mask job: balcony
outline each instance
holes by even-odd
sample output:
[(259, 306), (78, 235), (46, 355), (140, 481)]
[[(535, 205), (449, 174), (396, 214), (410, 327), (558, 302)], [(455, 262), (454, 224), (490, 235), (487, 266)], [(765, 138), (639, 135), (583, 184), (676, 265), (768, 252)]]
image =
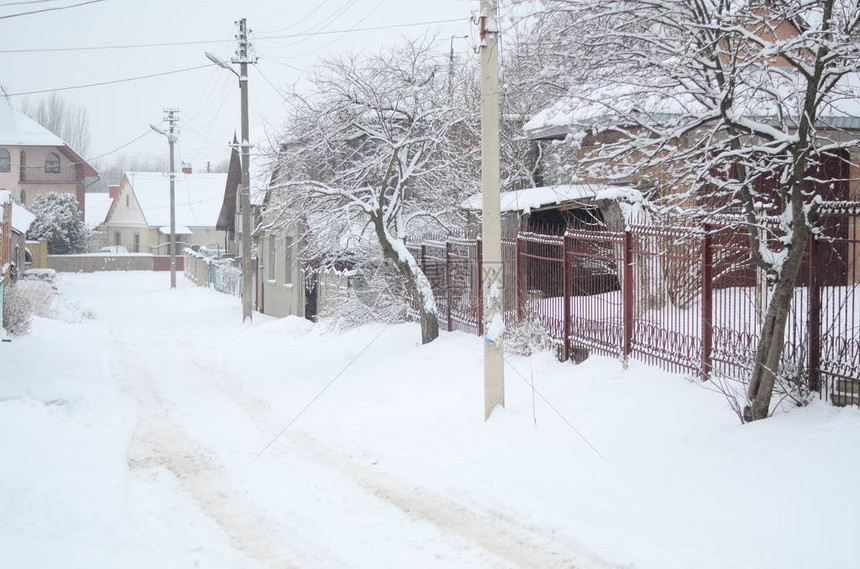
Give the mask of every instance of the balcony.
[(78, 174), (78, 170), (77, 165), (74, 164), (61, 167), (58, 172), (46, 172), (44, 165), (34, 166), (27, 166), (21, 167), (21, 182), (40, 183), (54, 183), (61, 184), (78, 183), (82, 181)]

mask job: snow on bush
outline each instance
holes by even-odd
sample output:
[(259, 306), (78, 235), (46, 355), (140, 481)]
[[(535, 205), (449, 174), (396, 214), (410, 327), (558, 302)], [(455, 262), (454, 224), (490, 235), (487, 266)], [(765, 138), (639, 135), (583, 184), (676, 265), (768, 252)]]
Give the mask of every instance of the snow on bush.
[(409, 304), (407, 290), (391, 262), (383, 262), (375, 266), (366, 266), (351, 274), (348, 285), (334, 298), (330, 298), (321, 306), (320, 321), (324, 329), (343, 330), (355, 328), (370, 323), (395, 323), (415, 320), (415, 311)]
[(27, 233), (28, 239), (48, 241), (48, 254), (71, 254), (84, 252), (88, 249), (89, 237), (89, 232), (78, 209), (78, 202), (74, 195), (51, 192), (38, 197), (33, 203), (31, 210), (37, 216)]
[(550, 350), (552, 346), (551, 340), (546, 328), (543, 324), (536, 319), (532, 318), (526, 318), (511, 325), (506, 328), (504, 336), (504, 344), (506, 351), (512, 354), (523, 356), (529, 356), (539, 352)]
[(3, 307), (3, 323), (5, 328), (10, 335), (17, 336), (29, 334), (33, 312), (33, 303), (26, 291), (16, 284), (6, 289)]

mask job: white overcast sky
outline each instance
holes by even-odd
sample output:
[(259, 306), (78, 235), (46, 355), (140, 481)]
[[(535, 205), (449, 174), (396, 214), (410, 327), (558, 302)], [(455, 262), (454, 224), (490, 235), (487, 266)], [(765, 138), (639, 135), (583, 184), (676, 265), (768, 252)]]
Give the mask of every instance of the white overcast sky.
[[(235, 20), (246, 17), (260, 62), (250, 74), (251, 142), (262, 140), (265, 130), (280, 127), (284, 114), (280, 97), (265, 79), (277, 86), (290, 85), (306, 75), (318, 59), (347, 51), (374, 50), (403, 41), (403, 37), (437, 36), (439, 55), (449, 52), (451, 37), (476, 34), (470, 18), (478, 7), (478, 0), (205, 0), (108, 0), (71, 9), (0, 19), (0, 84), (11, 94), (88, 84), (164, 72), (208, 63), (204, 50), (229, 59), (235, 51)], [(88, 158), (98, 157), (149, 131), (149, 123), (160, 123), (165, 106), (181, 109), (180, 159), (192, 162), (198, 171), (208, 161), (216, 163), (229, 157), (228, 142), (239, 128), (240, 109), (238, 79), (228, 71), (213, 67), (151, 79), (58, 92), (69, 102), (87, 108), (92, 132)], [(32, 10), (77, 4), (85, 0), (0, 0), (0, 17)], [(166, 141), (152, 132), (134, 144), (111, 155), (166, 155)], [(192, 41), (213, 42), (191, 45), (72, 51), (66, 48), (94, 47)], [(458, 22), (340, 33), (344, 30), (454, 19)], [(470, 50), (473, 39), (457, 39), (454, 46), (459, 57), (476, 57)], [(65, 49), (47, 52), (14, 52), (10, 50)], [(21, 96), (12, 96), (13, 105), (20, 109)], [(307, 33), (321, 34), (310, 37), (295, 37)], [(28, 95), (32, 100), (49, 95)]]

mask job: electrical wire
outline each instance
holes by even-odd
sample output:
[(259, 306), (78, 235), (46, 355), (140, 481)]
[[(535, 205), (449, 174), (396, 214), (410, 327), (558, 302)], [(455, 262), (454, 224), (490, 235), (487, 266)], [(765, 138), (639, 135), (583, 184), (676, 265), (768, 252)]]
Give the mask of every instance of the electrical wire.
[(309, 18), (331, 1), (329, 0), (323, 0), (312, 10), (303, 17), (287, 26), (270, 32), (266, 32), (264, 31), (259, 33), (274, 34), (281, 33), (285, 31), (293, 28), (300, 24)]
[(190, 45), (212, 44), (217, 43), (230, 43), (234, 41), (233, 39), (202, 40), (171, 42), (167, 42), (136, 44), (125, 44), (102, 46), (89, 46), (58, 48), (31, 48), (0, 50), (0, 53), (41, 53), (64, 52), (105, 50), (117, 50), (156, 47), (166, 47)]
[(48, 93), (99, 86), (122, 83), (163, 76), (201, 69), (215, 65), (214, 62), (202, 65), (170, 71), (151, 74), (115, 80), (106, 81), (94, 83), (31, 91), (12, 93), (7, 93), (6, 97), (21, 96)]
[(72, 5), (56, 7), (46, 8), (2, 16), (0, 16), (0, 20), (47, 12), (63, 10), (106, 1), (107, 0), (89, 0), (87, 1)]
[[(160, 47), (226, 43), (232, 43), (234, 39), (213, 39), (209, 40), (201, 40), (151, 43), (90, 46), (63, 47), (55, 48), (25, 48), (0, 50), (0, 53), (48, 53), (86, 51), (115, 50)], [(462, 18), (453, 19), (417, 22), (360, 28), (350, 28), (339, 30), (324, 30), (283, 35), (277, 35), (254, 37), (254, 41), (265, 41), (277, 39), (302, 38), (345, 33), (361, 32), (439, 24), (461, 22), (466, 20)], [(280, 49), (276, 45), (273, 49)]]
[(144, 133), (140, 135), (126, 143), (110, 151), (97, 156), (91, 158), (87, 158), (87, 162), (93, 162), (104, 157), (114, 153), (127, 147), (148, 135), (152, 133), (151, 129), (147, 129)]
[(21, 1), (4, 3), (0, 4), (0, 8), (3, 8), (11, 6), (22, 5), (35, 4), (47, 2), (54, 2), (59, 0), (23, 0)]
[(467, 18), (450, 19), (386, 25), (360, 28), (349, 28), (338, 30), (329, 30), (310, 33), (301, 33), (260, 37), (255, 38), (256, 41), (262, 41), (274, 39), (283, 39), (310, 36), (329, 35), (343, 33), (373, 31), (427, 25), (471, 21)]

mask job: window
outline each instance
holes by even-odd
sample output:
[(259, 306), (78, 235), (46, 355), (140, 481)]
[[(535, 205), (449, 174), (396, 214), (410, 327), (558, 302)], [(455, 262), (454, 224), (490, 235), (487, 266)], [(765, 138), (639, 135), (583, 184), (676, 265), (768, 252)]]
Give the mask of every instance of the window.
[(54, 153), (50, 153), (46, 156), (45, 163), (45, 173), (53, 173), (57, 174), (61, 172), (60, 159), (58, 155)]
[(19, 198), (22, 205), (25, 206), (27, 205), (27, 199), (26, 190), (22, 188), (19, 193)]
[(20, 162), (19, 166), (20, 170), (20, 178), (22, 181), (27, 179), (26, 174), (26, 152), (22, 149), (20, 152)]
[(276, 280), (276, 259), (275, 255), (276, 251), (275, 243), (275, 237), (271, 236), (268, 240), (269, 245), (268, 258), (268, 279), (273, 281)]
[(119, 231), (115, 231), (117, 232), (114, 232), (114, 244), (116, 245), (120, 245), (121, 243), (121, 235)]
[(284, 244), (285, 248), (284, 257), (285, 264), (284, 271), (284, 284), (292, 284), (292, 275), (293, 255), (292, 251), (293, 247), (293, 237), (284, 237)]
[(136, 233), (133, 236), (133, 252), (138, 253), (140, 248), (140, 234)]
[(11, 171), (11, 156), (8, 150), (4, 149), (0, 149), (0, 172), (7, 172)]

